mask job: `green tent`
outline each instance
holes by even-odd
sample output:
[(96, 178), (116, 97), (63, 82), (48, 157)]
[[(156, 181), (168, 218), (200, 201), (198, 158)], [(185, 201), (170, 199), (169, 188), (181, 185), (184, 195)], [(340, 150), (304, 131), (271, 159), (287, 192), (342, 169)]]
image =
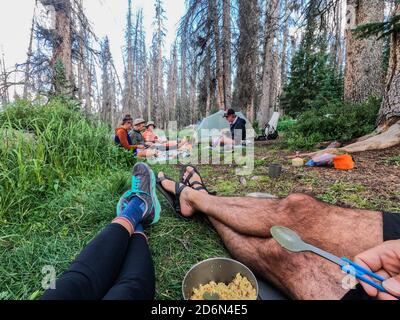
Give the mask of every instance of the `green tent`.
[[(197, 128), (197, 136), (198, 140), (208, 140), (212, 137), (219, 136), (225, 133), (230, 135), (230, 126), (228, 121), (222, 116), (226, 113), (222, 110), (204, 119), (200, 123)], [(255, 136), (255, 132), (250, 121), (240, 112), (236, 112), (235, 114), (246, 121), (247, 139), (253, 139)]]

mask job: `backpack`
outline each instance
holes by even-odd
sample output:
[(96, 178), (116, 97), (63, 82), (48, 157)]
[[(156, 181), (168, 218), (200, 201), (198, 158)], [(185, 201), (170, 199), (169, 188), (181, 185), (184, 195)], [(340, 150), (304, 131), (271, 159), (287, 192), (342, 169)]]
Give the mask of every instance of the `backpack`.
[(267, 123), (265, 130), (265, 134), (267, 138), (267, 140), (275, 140), (279, 137), (279, 133), (278, 133), (277, 129), (276, 129), (268, 124)]

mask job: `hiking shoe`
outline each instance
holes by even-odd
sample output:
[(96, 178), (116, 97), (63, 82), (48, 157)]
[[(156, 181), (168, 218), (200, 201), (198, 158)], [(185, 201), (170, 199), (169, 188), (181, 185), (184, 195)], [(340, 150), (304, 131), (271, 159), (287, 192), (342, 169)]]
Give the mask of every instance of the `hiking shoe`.
[(153, 172), (147, 164), (143, 163), (138, 163), (133, 167), (132, 180), (132, 188), (123, 195), (120, 199), (117, 206), (117, 216), (120, 216), (131, 200), (135, 197), (137, 197), (145, 203), (145, 209), (142, 216), (141, 225), (146, 226), (153, 225), (159, 221), (161, 212), (161, 206), (156, 193), (156, 178)]

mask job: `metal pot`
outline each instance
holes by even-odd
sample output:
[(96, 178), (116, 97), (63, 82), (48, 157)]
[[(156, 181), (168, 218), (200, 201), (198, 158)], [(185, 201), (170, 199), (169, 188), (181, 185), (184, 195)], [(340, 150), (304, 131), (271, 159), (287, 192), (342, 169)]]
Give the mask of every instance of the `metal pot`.
[(193, 289), (206, 284), (212, 281), (217, 282), (215, 283), (222, 282), (228, 284), (233, 280), (238, 273), (247, 278), (255, 289), (258, 297), (259, 289), (257, 279), (249, 268), (237, 261), (226, 258), (210, 258), (212, 259), (205, 260), (193, 266), (187, 273), (182, 284), (182, 293), (185, 300), (189, 300), (193, 293)]
[(277, 178), (281, 175), (282, 171), (282, 165), (278, 164), (271, 164), (269, 167), (269, 177), (273, 178)]

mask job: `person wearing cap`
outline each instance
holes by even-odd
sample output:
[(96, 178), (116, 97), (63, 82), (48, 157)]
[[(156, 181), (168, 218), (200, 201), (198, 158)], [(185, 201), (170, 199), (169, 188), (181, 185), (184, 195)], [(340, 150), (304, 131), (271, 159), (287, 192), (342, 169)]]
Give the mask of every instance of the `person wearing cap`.
[(239, 145), (244, 144), (242, 143), (246, 141), (246, 120), (243, 119), (236, 115), (236, 113), (233, 109), (229, 109), (224, 113), (224, 118), (229, 122), (230, 126), (231, 139), (227, 137), (223, 136), (221, 139), (221, 144), (235, 145)]
[(149, 149), (148, 149), (151, 145), (146, 144), (145, 140), (142, 134), (144, 132), (145, 128), (145, 120), (141, 118), (140, 118), (133, 120), (133, 128), (129, 133), (132, 143), (137, 146), (138, 152), (138, 157), (151, 157), (159, 154), (157, 150)]
[(145, 120), (141, 118), (137, 118), (139, 119), (135, 119), (133, 123), (133, 128), (131, 132), (130, 131), (130, 136), (133, 143), (134, 144), (139, 146), (139, 149), (144, 149), (145, 147), (145, 141), (143, 137), (142, 133), (145, 129)]
[(143, 137), (146, 144), (152, 144), (161, 142), (157, 135), (153, 132), (156, 127), (155, 123), (153, 121), (149, 121), (146, 125), (146, 129), (143, 133)]

